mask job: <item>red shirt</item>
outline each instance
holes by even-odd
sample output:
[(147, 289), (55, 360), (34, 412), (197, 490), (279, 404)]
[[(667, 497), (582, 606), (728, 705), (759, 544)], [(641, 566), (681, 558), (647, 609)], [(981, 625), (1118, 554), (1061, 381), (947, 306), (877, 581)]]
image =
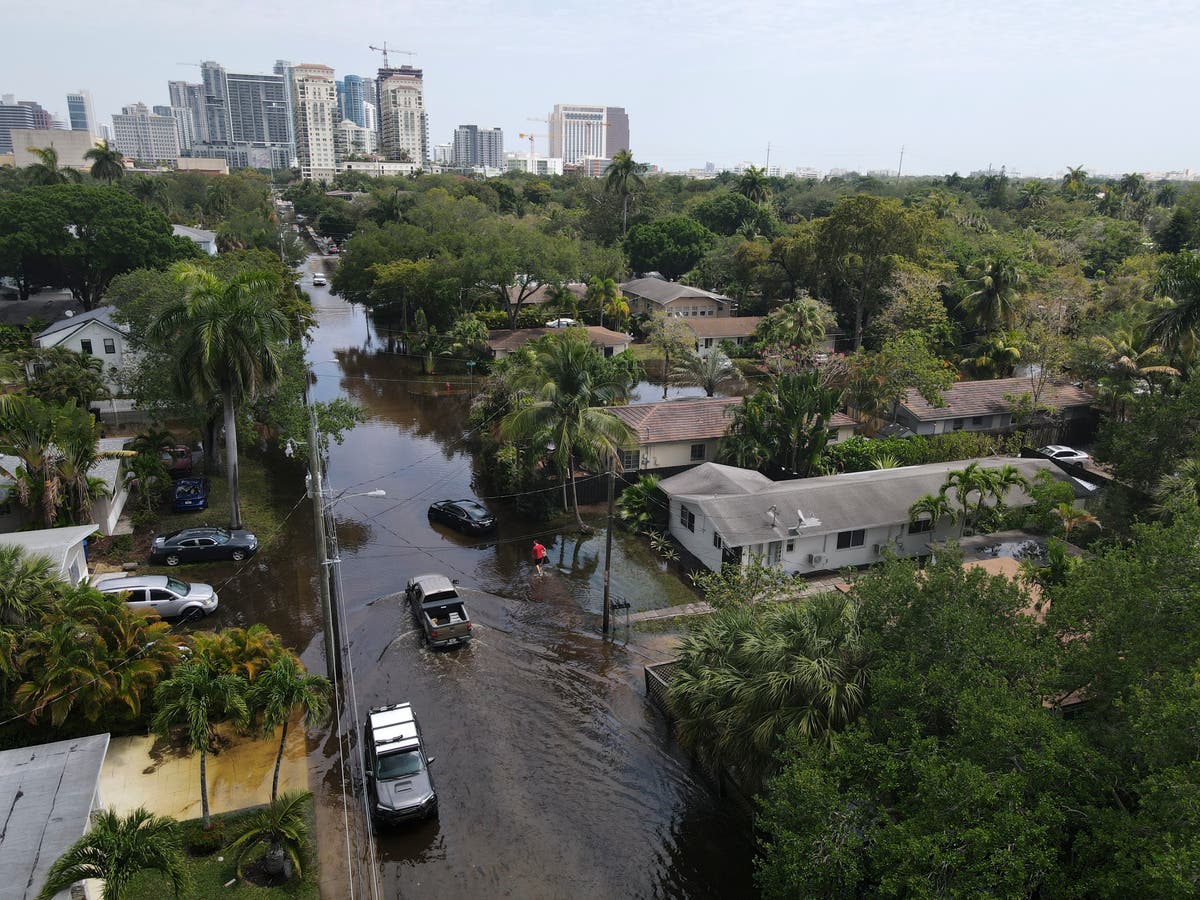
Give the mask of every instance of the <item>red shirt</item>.
[(535, 541), (532, 549), (534, 560), (540, 560), (546, 557), (546, 548), (538, 542)]

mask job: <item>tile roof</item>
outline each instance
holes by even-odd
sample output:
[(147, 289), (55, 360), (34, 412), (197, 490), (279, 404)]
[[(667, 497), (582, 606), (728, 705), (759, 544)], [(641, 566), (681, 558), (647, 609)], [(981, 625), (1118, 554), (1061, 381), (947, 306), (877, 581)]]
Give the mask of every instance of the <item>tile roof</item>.
[(703, 298), (716, 300), (723, 303), (731, 302), (728, 297), (698, 288), (653, 277), (646, 277), (623, 283), (619, 286), (623, 293), (659, 303), (666, 303), (683, 298)]
[(698, 338), (727, 338), (751, 335), (755, 330), (764, 317), (758, 316), (747, 316), (745, 317), (690, 317), (683, 319)]
[[(1011, 412), (1011, 404), (1005, 399), (1006, 395), (1019, 396), (1029, 392), (1029, 380), (1022, 377), (959, 382), (941, 393), (947, 406), (934, 408), (914, 389), (909, 389), (901, 405), (916, 419), (923, 421), (1004, 413)], [(1041, 397), (1041, 403), (1058, 410), (1092, 405), (1094, 398), (1081, 388), (1069, 383), (1047, 383)]]
[[(544, 284), (534, 289), (525, 299), (523, 303), (529, 305), (540, 305), (550, 300), (550, 292), (553, 286)], [(569, 283), (562, 286), (582, 300), (586, 296), (587, 285), (580, 283)], [(516, 286), (509, 286), (506, 291), (510, 304), (515, 303), (520, 289)]]
[[(549, 334), (560, 334), (566, 329), (559, 329), (542, 327), (536, 328), (509, 330), (495, 330), (489, 332), (488, 345), (494, 351), (505, 351), (510, 352), (519, 348), (531, 341)], [(615, 347), (631, 343), (631, 338), (627, 335), (597, 326), (581, 326), (586, 328), (590, 340), (593, 344)]]
[[(627, 423), (637, 434), (640, 446), (677, 441), (710, 439), (724, 436), (730, 424), (734, 411), (743, 401), (742, 397), (721, 398), (691, 398), (633, 405), (609, 407), (605, 409)], [(838, 411), (829, 421), (829, 427), (834, 428), (857, 425), (855, 420)]]

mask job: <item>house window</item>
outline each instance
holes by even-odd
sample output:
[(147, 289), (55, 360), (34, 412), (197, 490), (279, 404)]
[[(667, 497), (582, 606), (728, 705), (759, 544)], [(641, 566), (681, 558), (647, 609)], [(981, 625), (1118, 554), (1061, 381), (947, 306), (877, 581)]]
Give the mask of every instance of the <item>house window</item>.
[(699, 443), (691, 445), (690, 452), (691, 461), (703, 461), (706, 457), (706, 445), (703, 443)]
[(621, 464), (624, 471), (635, 471), (639, 469), (640, 465), (639, 451), (636, 449), (632, 450), (621, 450)]
[(964, 418), (956, 418), (951, 421), (951, 428), (950, 430), (954, 431), (963, 430), (965, 421)]
[(695, 531), (695, 517), (693, 512), (681, 505), (680, 510), (680, 524), (684, 527), (693, 532)]
[(839, 428), (831, 428), (827, 430), (827, 439), (829, 443), (837, 443), (839, 436)]
[(991, 427), (992, 421), (992, 416), (974, 416), (971, 420), (972, 427), (977, 428), (986, 428)]
[(713, 347), (713, 338), (705, 338), (704, 344), (705, 350)]
[(116, 350), (115, 345), (115, 339), (109, 338), (104, 338), (103, 342), (105, 354), (115, 354)]
[(795, 546), (795, 541), (791, 539), (786, 542), (786, 552), (790, 553), (794, 552)]
[(713, 546), (719, 550), (723, 549), (723, 542), (721, 538), (720, 534), (714, 531), (713, 536)]
[(80, 343), (81, 352), (90, 355), (93, 353), (92, 341), (88, 339), (83, 339)]
[(913, 535), (918, 534), (929, 533), (933, 531), (933, 520), (928, 518), (911, 521), (908, 525), (908, 534)]
[(837, 533), (836, 545), (838, 550), (844, 550), (858, 547), (862, 547), (865, 543), (865, 529), (857, 529)]

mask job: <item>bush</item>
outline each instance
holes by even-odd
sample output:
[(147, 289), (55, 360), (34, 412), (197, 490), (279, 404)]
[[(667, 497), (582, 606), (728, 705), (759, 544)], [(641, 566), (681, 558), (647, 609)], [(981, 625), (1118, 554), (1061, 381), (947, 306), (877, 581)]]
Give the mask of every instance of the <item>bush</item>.
[(133, 536), (130, 534), (112, 535), (109, 544), (109, 552), (115, 554), (123, 554), (132, 552), (133, 548)]
[(1016, 456), (1024, 443), (1024, 435), (1018, 432), (1008, 435), (992, 435), (987, 433), (959, 431), (930, 436), (892, 437), (873, 439), (857, 436), (843, 442), (829, 445), (824, 449), (822, 461), (826, 467), (842, 472), (866, 471), (875, 467), (875, 460), (885, 456), (894, 458), (899, 466), (906, 466), (955, 461), (997, 455)]
[(227, 840), (226, 824), (224, 819), (214, 817), (211, 822), (211, 828), (206, 831), (200, 819), (186, 821), (179, 825), (180, 834), (185, 850), (193, 856), (202, 856), (209, 855), (225, 847)]
[(133, 512), (130, 517), (131, 523), (136, 530), (151, 529), (157, 524), (159, 518), (157, 510), (139, 509)]
[[(528, 328), (543, 327), (547, 318), (543, 310), (536, 306), (523, 308), (517, 316), (517, 328)], [(483, 310), (474, 314), (489, 330), (509, 328), (509, 315), (503, 310)]]

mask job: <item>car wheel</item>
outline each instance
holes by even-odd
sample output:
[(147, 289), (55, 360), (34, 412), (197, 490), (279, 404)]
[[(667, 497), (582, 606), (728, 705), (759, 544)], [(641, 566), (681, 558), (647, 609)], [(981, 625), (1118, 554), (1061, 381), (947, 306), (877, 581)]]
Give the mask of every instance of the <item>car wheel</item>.
[(245, 552), (241, 550), (234, 550), (231, 555), (232, 560), (240, 562), (246, 558)]
[(193, 607), (183, 612), (180, 617), (180, 623), (191, 623), (200, 620), (204, 614), (201, 609)]
[(177, 566), (182, 562), (181, 557), (177, 554), (170, 554), (165, 557), (165, 563), (169, 566)]

